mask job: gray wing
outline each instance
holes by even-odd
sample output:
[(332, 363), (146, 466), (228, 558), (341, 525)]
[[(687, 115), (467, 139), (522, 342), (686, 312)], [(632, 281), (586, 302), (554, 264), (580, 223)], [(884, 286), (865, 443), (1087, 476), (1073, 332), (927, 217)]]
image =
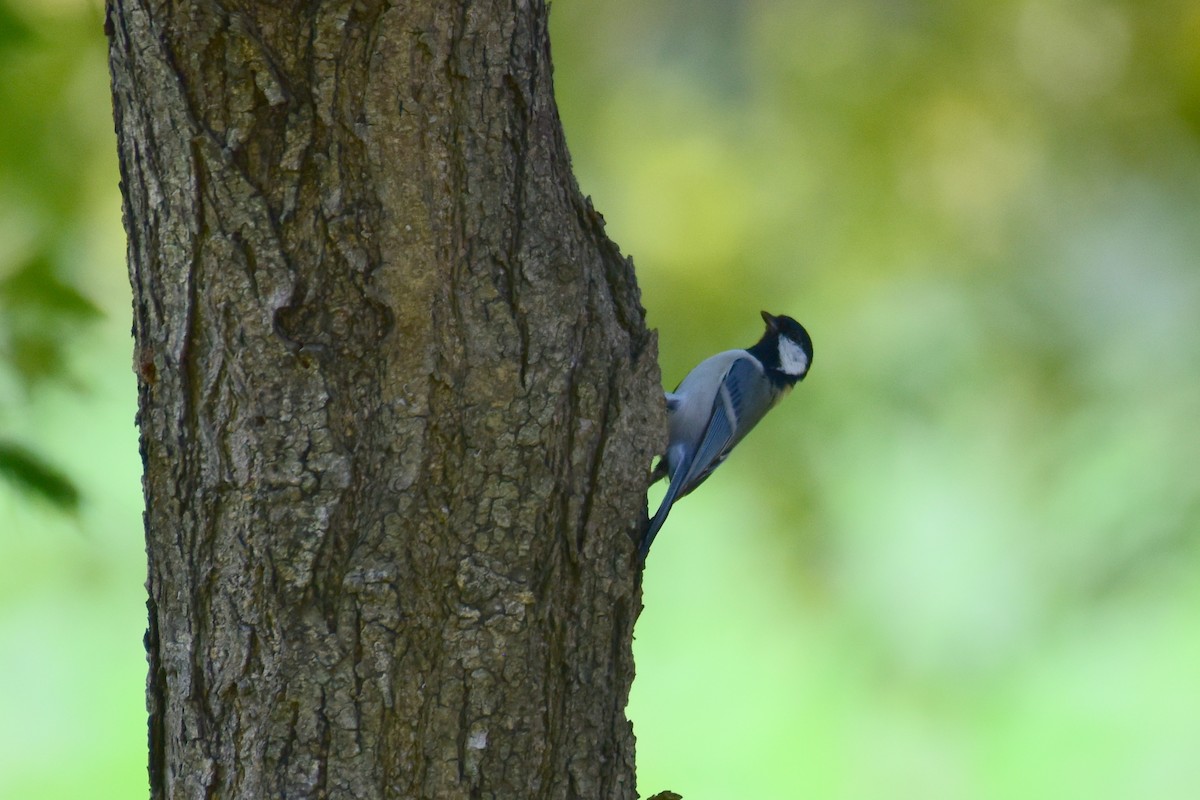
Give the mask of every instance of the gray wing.
[(684, 496), (702, 484), (725, 459), (734, 445), (758, 422), (771, 404), (769, 381), (765, 380), (760, 366), (751, 356), (734, 360), (727, 372), (716, 395), (706, 431), (689, 464), (682, 480), (678, 497)]
[[(732, 361), (722, 378), (708, 416), (708, 422), (699, 444), (693, 452), (684, 456), (671, 476), (670, 484), (658, 510), (650, 522), (639, 549), (639, 557), (643, 563), (655, 538), (665, 521), (675, 501), (698, 487), (724, 460), (732, 448), (762, 417), (778, 398), (757, 361), (747, 353)], [(674, 394), (667, 394), (668, 407), (678, 407), (679, 400)], [(660, 477), (665, 470), (665, 456), (654, 473)]]

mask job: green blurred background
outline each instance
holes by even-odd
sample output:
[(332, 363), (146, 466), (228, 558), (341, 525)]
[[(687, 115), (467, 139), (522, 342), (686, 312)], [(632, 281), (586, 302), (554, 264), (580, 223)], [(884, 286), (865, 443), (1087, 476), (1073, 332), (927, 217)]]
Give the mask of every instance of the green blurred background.
[[(556, 0), (552, 17), (559, 100), (577, 175), (624, 251), (634, 256), (668, 385), (704, 356), (757, 338), (760, 308), (800, 318), (816, 340), (814, 372), (709, 483), (677, 507), (649, 557), (632, 705), (643, 793), (671, 788), (690, 800), (745, 798), (1200, 798), (1200, 6), (1192, 0), (983, 2), (644, 0)], [(0, 0), (0, 757), (0, 798), (125, 798), (145, 796), (143, 549), (124, 253), (100, 4), (92, 0)]]

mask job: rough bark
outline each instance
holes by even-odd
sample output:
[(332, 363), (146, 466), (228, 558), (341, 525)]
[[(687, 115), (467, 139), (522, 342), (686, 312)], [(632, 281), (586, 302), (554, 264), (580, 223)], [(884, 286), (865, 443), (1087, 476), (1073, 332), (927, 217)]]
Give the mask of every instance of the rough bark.
[(546, 6), (541, 2), (169, 2), (110, 0), (107, 20), (132, 284), (148, 550), (150, 779), (153, 797), (633, 798), (633, 735), (623, 710), (634, 671), (629, 644), (640, 601), (633, 554), (644, 516), (646, 469), (662, 431), (653, 338), (647, 332), (631, 265), (604, 236), (602, 221), (575, 186), (552, 94)]

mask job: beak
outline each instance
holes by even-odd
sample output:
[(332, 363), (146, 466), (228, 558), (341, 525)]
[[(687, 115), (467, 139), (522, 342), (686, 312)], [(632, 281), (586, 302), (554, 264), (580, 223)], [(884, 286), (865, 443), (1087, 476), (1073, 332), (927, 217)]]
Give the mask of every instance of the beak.
[(778, 318), (772, 315), (764, 310), (765, 311), (761, 311), (761, 316), (771, 332), (778, 332)]

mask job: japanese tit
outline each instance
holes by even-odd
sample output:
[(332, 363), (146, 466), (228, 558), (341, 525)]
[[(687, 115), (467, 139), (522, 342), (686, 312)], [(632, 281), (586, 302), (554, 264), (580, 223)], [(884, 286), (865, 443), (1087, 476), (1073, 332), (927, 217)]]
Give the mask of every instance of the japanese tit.
[(655, 467), (651, 482), (669, 476), (669, 486), (660, 506), (648, 526), (640, 547), (642, 561), (675, 502), (695, 489), (725, 460), (731, 450), (808, 372), (814, 355), (811, 338), (802, 325), (788, 316), (774, 316), (764, 311), (762, 315), (767, 327), (761, 339), (750, 348), (725, 351), (703, 361), (688, 374), (674, 392), (666, 393), (669, 429), (667, 450)]

